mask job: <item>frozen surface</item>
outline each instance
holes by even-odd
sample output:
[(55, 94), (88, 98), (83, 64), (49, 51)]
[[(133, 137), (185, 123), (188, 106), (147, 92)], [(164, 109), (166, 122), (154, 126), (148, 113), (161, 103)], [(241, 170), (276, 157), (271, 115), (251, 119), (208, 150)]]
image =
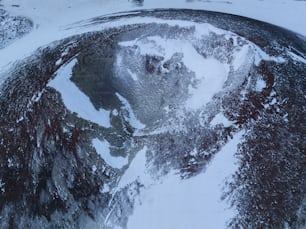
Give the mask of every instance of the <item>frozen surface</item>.
[(72, 75), (72, 70), (78, 60), (74, 59), (67, 64), (61, 67), (56, 73), (55, 78), (48, 83), (48, 86), (52, 87), (61, 93), (62, 99), (66, 107), (71, 111), (77, 113), (78, 116), (82, 118), (93, 122), (97, 124), (107, 128), (111, 126), (110, 121), (110, 112), (106, 110), (102, 109), (96, 110), (92, 103), (91, 103), (89, 98), (83, 93), (79, 89), (70, 79)]
[(97, 152), (105, 162), (109, 165), (114, 168), (120, 169), (128, 163), (128, 159), (124, 157), (118, 156), (112, 156), (110, 153), (110, 143), (105, 140), (102, 141), (96, 138), (95, 137), (92, 141), (92, 143), (95, 148)]
[[(173, 173), (163, 178), (161, 182), (156, 184), (141, 192), (139, 201), (137, 202), (133, 213), (128, 222), (128, 229), (141, 229), (145, 228), (150, 229), (166, 229), (173, 228), (177, 229), (196, 228), (207, 228), (224, 229), (226, 224), (235, 214), (235, 209), (229, 207), (228, 203), (221, 201), (223, 190), (223, 186), (226, 179), (231, 179), (231, 175), (238, 169), (237, 160), (234, 155), (237, 149), (237, 145), (240, 141), (242, 136), (242, 131), (235, 135), (233, 139), (226, 144), (216, 155), (205, 171), (199, 175), (186, 180), (181, 180), (180, 177)], [(141, 155), (137, 164), (144, 164), (145, 162), (140, 163), (140, 159), (144, 160), (143, 155)], [(137, 177), (135, 170), (130, 177)], [(139, 176), (143, 175), (142, 170), (139, 170)], [(130, 170), (126, 171), (130, 174)]]

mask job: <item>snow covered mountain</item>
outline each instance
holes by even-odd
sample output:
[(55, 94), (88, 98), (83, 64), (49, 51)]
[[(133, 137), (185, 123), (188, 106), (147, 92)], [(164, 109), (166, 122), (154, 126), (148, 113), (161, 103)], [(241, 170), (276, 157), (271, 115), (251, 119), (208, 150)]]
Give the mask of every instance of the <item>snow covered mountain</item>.
[[(16, 0), (14, 4), (3, 1), (0, 47), (0, 108), (0, 228), (126, 228), (130, 229), (245, 228), (304, 228), (306, 224), (305, 150), (306, 136), (305, 104), (306, 96), (306, 42), (304, 30), (299, 31), (302, 35), (274, 25), (241, 16), (202, 10), (203, 5), (225, 12), (232, 12), (231, 7), (239, 2), (178, 1), (177, 9), (169, 9), (174, 3), (146, 1), (121, 1), (117, 6), (111, 1), (104, 1), (104, 8), (95, 8), (97, 1), (61, 1), (56, 8), (53, 3), (29, 0), (27, 5)], [(291, 5), (306, 6), (304, 1), (294, 1)], [(23, 16), (16, 16), (19, 10), (24, 12)], [(282, 5), (275, 4), (275, 9), (282, 9)], [(157, 4), (166, 9), (154, 9)], [(252, 0), (251, 5), (259, 4)]]

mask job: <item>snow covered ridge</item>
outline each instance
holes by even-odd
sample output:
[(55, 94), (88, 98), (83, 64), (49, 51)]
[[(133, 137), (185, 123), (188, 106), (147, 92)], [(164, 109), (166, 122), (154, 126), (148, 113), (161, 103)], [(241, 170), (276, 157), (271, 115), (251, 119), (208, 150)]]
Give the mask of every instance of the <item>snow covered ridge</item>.
[(0, 171), (0, 217), (0, 228), (137, 228), (208, 228), (245, 227), (298, 228), (304, 226), (304, 182), (305, 176), (303, 142), (305, 117), (303, 108), (305, 103), (305, 42), (292, 32), (261, 22), (231, 15), (197, 10), (149, 10), (96, 18), (80, 22), (65, 30), (67, 38), (44, 46), (9, 70), (1, 87), (0, 108), (1, 133), (0, 138), (0, 162), (4, 169)]

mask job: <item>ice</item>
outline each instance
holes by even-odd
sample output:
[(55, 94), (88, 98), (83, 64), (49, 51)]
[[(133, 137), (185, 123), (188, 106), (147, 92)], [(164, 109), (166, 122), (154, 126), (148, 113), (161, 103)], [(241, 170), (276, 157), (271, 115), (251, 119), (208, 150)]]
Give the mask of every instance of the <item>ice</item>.
[(92, 141), (92, 143), (97, 152), (105, 162), (109, 165), (114, 168), (120, 169), (128, 163), (128, 158), (123, 157), (119, 156), (112, 156), (110, 153), (110, 143), (105, 140), (102, 141), (96, 138), (95, 137)]
[[(282, 64), (285, 60), (281, 57), (270, 56), (256, 45), (249, 42), (241, 47), (235, 49), (232, 55), (234, 60), (229, 64), (220, 62), (220, 61), (212, 57), (205, 57), (198, 53), (192, 43), (192, 39), (207, 35), (213, 32), (237, 39), (237, 35), (229, 32), (218, 29), (205, 23), (201, 24), (190, 22), (180, 23), (168, 20), (162, 22), (173, 25), (177, 23), (182, 27), (185, 26), (192, 26), (197, 29), (190, 37), (173, 39), (168, 39), (161, 36), (151, 36), (143, 38), (138, 38), (133, 40), (120, 42), (118, 45), (132, 49), (142, 56), (150, 55), (163, 57), (161, 65), (172, 58), (177, 53), (182, 55), (182, 62), (190, 71), (194, 73), (195, 78), (193, 84), (189, 85), (189, 96), (185, 102), (185, 108), (188, 110), (196, 110), (206, 105), (216, 93), (223, 89), (223, 85), (227, 79), (230, 69), (232, 65), (234, 72), (245, 65), (245, 60), (252, 59), (257, 66), (262, 60), (274, 61)], [(136, 77), (128, 68), (128, 72), (134, 79)], [(259, 90), (262, 90), (263, 85), (258, 83)], [(118, 64), (122, 60), (118, 57)], [(160, 23), (157, 19), (154, 23)]]
[(108, 128), (111, 126), (110, 121), (110, 112), (106, 110), (102, 109), (96, 110), (90, 101), (90, 99), (83, 93), (78, 88), (70, 79), (72, 75), (72, 70), (76, 63), (77, 63), (77, 59), (73, 59), (68, 63), (60, 68), (56, 73), (55, 78), (48, 83), (48, 86), (52, 87), (61, 93), (62, 99), (65, 105), (70, 111), (75, 112), (78, 116), (82, 118), (93, 122), (104, 127)]

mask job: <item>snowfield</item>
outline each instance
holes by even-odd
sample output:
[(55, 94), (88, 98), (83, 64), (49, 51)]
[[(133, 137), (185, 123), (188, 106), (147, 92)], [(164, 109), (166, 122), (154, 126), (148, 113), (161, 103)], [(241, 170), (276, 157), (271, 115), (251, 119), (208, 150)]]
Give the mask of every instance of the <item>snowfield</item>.
[(153, 229), (165, 229), (174, 228), (178, 229), (195, 228), (212, 228), (221, 229), (226, 228), (229, 219), (235, 216), (236, 213), (234, 208), (230, 208), (226, 202), (221, 200), (223, 193), (223, 186), (225, 181), (230, 181), (231, 177), (237, 169), (237, 160), (234, 155), (243, 133), (239, 132), (220, 150), (211, 163), (201, 175), (185, 180), (181, 180), (179, 176), (174, 173), (168, 175), (157, 182), (148, 181), (147, 171), (141, 169), (146, 162), (143, 157), (144, 151), (139, 154), (142, 159), (138, 159), (138, 155), (134, 159), (137, 165), (133, 164), (133, 174), (129, 170), (125, 171), (133, 176), (127, 177), (122, 177), (128, 180), (134, 179), (136, 170), (139, 174), (136, 179), (144, 180), (143, 183), (149, 188), (143, 191), (137, 199), (136, 205), (133, 213), (128, 222), (128, 229), (140, 229), (144, 228)]
[[(275, 0), (252, 0), (248, 1), (240, 0), (231, 0), (227, 1), (215, 0), (208, 1), (202, 0), (193, 0), (189, 1), (181, 0), (171, 0), (167, 1), (157, 0), (146, 0), (141, 4), (136, 4), (131, 1), (121, 0), (117, 0), (115, 4), (113, 0), (59, 0), (49, 1), (29, 0), (25, 1), (21, 0), (2, 0), (1, 4), (11, 13), (18, 15), (23, 15), (33, 19), (37, 30), (44, 27), (48, 28), (64, 26), (70, 23), (73, 23), (79, 20), (83, 20), (97, 16), (131, 10), (140, 9), (165, 8), (178, 8), (201, 9), (234, 14), (248, 17), (267, 22), (290, 29), (306, 36), (305, 21), (301, 19), (306, 15), (305, 1), (291, 0), (285, 0), (281, 1)], [(18, 7), (12, 6), (17, 4)]]
[[(227, 105), (235, 107), (246, 94), (247, 89), (259, 94), (264, 94), (268, 87), (267, 80), (259, 77), (247, 79), (245, 75), (252, 72), (254, 66), (269, 71), (260, 65), (265, 60), (277, 65), (289, 62), (286, 56), (271, 55), (254, 43), (235, 33), (218, 28), (210, 24), (184, 20), (161, 19), (149, 16), (137, 16), (137, 10), (165, 9), (169, 8), (206, 10), (233, 14), (248, 17), (277, 25), (300, 34), (301, 39), (306, 39), (306, 1), (284, 0), (231, 0), (227, 1), (213, 0), (209, 1), (201, 0), (146, 0), (142, 3), (124, 0), (1, 0), (2, 8), (14, 16), (23, 15), (34, 22), (32, 31), (4, 47), (0, 52), (0, 85), (14, 66), (20, 60), (32, 55), (40, 47), (46, 47), (52, 42), (75, 35), (112, 28), (128, 26), (140, 23), (145, 25), (166, 26), (182, 31), (188, 31), (187, 35), (178, 36), (174, 34), (146, 35), (135, 38), (130, 34), (118, 38), (118, 43), (113, 65), (115, 82), (121, 85), (122, 92), (114, 93), (115, 100), (120, 104), (116, 109), (96, 108), (94, 101), (71, 80), (75, 68), (78, 63), (78, 55), (63, 64), (62, 58), (56, 60), (55, 65), (59, 67), (45, 86), (51, 88), (59, 94), (65, 107), (79, 118), (103, 128), (103, 134), (94, 136), (88, 144), (105, 163), (113, 169), (119, 178), (106, 184), (98, 191), (103, 195), (107, 193), (108, 208), (94, 215), (95, 223), (84, 221), (84, 228), (119, 229), (189, 229), (226, 228), (231, 219), (238, 214), (237, 208), (223, 198), (227, 188), (226, 184), (231, 182), (240, 165), (237, 156), (238, 148), (247, 132), (248, 125), (236, 124), (231, 116), (223, 110)], [(210, 128), (215, 131), (224, 130), (229, 131), (220, 144), (208, 152), (200, 151), (205, 147), (200, 143), (202, 135), (209, 133)], [(177, 153), (185, 154), (184, 162), (197, 172), (195, 176), (189, 176), (177, 168), (177, 158), (171, 147), (167, 148), (161, 142), (165, 140), (178, 145)], [(134, 11), (135, 17), (120, 18), (106, 23), (93, 23), (90, 18), (109, 15), (125, 15), (130, 10)], [(201, 52), (203, 42), (212, 38), (219, 42), (223, 50), (214, 52), (214, 43), (211, 53)], [(289, 48), (284, 52), (301, 65), (306, 63), (306, 53), (291, 52)], [(264, 100), (258, 102), (258, 106), (268, 108), (275, 105), (274, 92), (268, 91), (269, 103)], [(232, 93), (239, 100), (223, 105), (220, 99)], [(163, 165), (155, 166), (153, 158), (161, 152), (171, 158), (161, 158)], [(129, 155), (112, 154), (113, 149), (123, 150), (129, 146), (133, 152)], [(207, 165), (200, 165), (200, 172), (195, 170), (197, 158), (204, 158), (208, 161)], [(120, 128), (125, 129), (115, 137), (108, 133)], [(98, 163), (91, 167), (94, 175), (98, 169)], [(177, 74), (178, 69), (185, 73), (186, 78)], [(141, 73), (144, 64), (149, 74)], [(179, 93), (170, 93), (175, 86)], [(158, 80), (166, 86), (153, 84)], [(152, 79), (156, 71), (160, 78)], [(0, 191), (4, 186), (0, 176)], [(33, 99), (33, 103), (39, 101), (42, 91), (38, 98)], [(190, 143), (190, 148), (184, 146), (186, 142)], [(101, 136), (106, 134), (111, 141)], [(69, 51), (61, 53), (63, 58)], [(180, 136), (184, 132), (191, 136)], [(120, 210), (120, 204), (126, 212)], [(171, 136), (179, 136), (177, 140)], [(197, 127), (202, 130), (197, 133)]]
[[(22, 59), (30, 54), (36, 49), (53, 41), (78, 33), (82, 33), (86, 31), (68, 31), (64, 29), (67, 25), (98, 16), (139, 9), (170, 8), (176, 8), (201, 9), (234, 14), (244, 16), (271, 23), (292, 30), (306, 37), (306, 25), (305, 20), (302, 20), (306, 14), (306, 1), (285, 0), (281, 1), (276, 0), (262, 1), (253, 0), (249, 1), (242, 0), (220, 1), (206, 1), (196, 0), (192, 1), (178, 0), (163, 1), (147, 0), (140, 6), (126, 0), (117, 0), (115, 4), (113, 0), (64, 0), (47, 1), (31, 0), (24, 1), (22, 0), (1, 0), (2, 7), (13, 15), (22, 15), (32, 19), (34, 25), (34, 29), (30, 34), (15, 42), (0, 52), (0, 68), (2, 72), (8, 68), (8, 64), (12, 64), (15, 60)], [(18, 7), (13, 6), (18, 4)]]

